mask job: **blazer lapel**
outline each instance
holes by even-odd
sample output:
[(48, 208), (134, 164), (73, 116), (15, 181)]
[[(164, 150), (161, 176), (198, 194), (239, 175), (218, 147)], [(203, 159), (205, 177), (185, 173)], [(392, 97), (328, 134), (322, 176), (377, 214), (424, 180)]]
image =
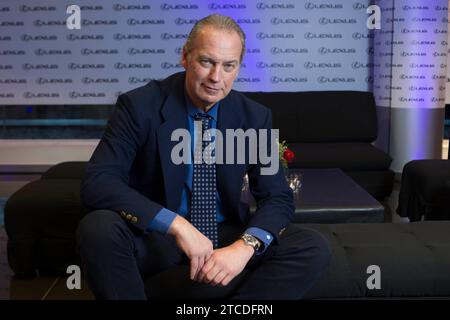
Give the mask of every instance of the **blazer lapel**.
[[(245, 165), (226, 164), (226, 147), (228, 143), (233, 143), (226, 140), (226, 129), (230, 129), (234, 130), (240, 128), (245, 130), (243, 126), (240, 104), (231, 92), (226, 98), (222, 100), (220, 105), (218, 119), (217, 127), (223, 135), (223, 164), (216, 165), (217, 182), (217, 186), (221, 199), (239, 199), (241, 191), (240, 185), (241, 178), (238, 173), (237, 168), (241, 166), (245, 167)], [(222, 201), (224, 207), (228, 207), (232, 201)], [(235, 159), (236, 157), (236, 143), (234, 147)]]
[(184, 164), (177, 165), (172, 162), (171, 155), (172, 150), (180, 141), (171, 141), (172, 133), (177, 129), (187, 129), (187, 115), (183, 95), (183, 87), (172, 90), (162, 108), (162, 114), (164, 121), (160, 127), (156, 130), (162, 170), (166, 199), (166, 205), (168, 209), (176, 212), (180, 205), (182, 190), (188, 167)]

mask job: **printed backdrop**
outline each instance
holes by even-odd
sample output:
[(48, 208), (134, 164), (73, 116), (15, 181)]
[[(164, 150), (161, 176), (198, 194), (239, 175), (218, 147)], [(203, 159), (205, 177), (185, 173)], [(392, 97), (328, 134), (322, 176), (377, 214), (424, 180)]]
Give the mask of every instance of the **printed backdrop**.
[[(0, 104), (110, 104), (115, 102), (118, 94), (142, 85), (153, 79), (160, 79), (183, 69), (179, 63), (181, 50), (188, 33), (197, 19), (215, 12), (226, 14), (237, 20), (247, 34), (247, 49), (240, 75), (235, 84), (236, 89), (246, 91), (371, 90), (373, 79), (371, 75), (373, 50), (372, 44), (373, 32), (366, 27), (368, 0), (310, 0), (188, 1), (163, 0), (131, 1), (88, 1), (2, 0), (0, 4)], [(66, 20), (70, 14), (66, 13), (67, 5), (78, 4), (81, 8), (81, 30), (68, 30)]]

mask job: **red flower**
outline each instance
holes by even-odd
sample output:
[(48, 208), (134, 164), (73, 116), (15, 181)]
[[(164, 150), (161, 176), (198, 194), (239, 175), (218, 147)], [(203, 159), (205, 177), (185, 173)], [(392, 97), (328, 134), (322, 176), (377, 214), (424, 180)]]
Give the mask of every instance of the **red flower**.
[(295, 155), (293, 151), (288, 148), (287, 147), (283, 154), (283, 158), (289, 163), (294, 159)]

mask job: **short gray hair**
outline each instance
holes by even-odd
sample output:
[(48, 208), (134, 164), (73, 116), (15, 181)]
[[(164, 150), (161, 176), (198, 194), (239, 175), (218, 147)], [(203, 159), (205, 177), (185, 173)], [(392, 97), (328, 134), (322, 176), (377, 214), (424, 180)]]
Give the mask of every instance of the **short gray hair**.
[(241, 64), (244, 56), (245, 48), (245, 34), (239, 25), (230, 17), (218, 14), (212, 14), (196, 22), (191, 31), (185, 43), (184, 48), (188, 54), (192, 48), (192, 44), (202, 29), (206, 26), (211, 26), (220, 30), (235, 31), (239, 36), (241, 41), (242, 49), (240, 56), (240, 62)]

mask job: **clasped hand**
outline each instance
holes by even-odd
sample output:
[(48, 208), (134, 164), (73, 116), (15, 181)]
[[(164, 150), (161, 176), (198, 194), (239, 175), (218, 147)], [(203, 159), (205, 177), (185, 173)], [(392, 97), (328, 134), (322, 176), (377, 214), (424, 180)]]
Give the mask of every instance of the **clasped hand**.
[(241, 239), (228, 246), (214, 250), (210, 257), (206, 261), (202, 268), (199, 268), (200, 271), (194, 276), (193, 280), (199, 282), (205, 283), (214, 286), (218, 285), (223, 286), (228, 285), (231, 280), (241, 273), (253, 254), (254, 250), (253, 248), (245, 245)]
[(213, 286), (220, 285), (225, 286), (242, 271), (252, 256), (254, 252), (253, 248), (244, 244), (243, 240), (238, 240), (229, 246), (214, 250), (211, 241), (181, 216), (177, 216), (169, 229), (169, 234), (175, 235), (175, 240), (179, 248), (186, 254), (190, 261), (190, 278), (195, 281), (213, 285)]

